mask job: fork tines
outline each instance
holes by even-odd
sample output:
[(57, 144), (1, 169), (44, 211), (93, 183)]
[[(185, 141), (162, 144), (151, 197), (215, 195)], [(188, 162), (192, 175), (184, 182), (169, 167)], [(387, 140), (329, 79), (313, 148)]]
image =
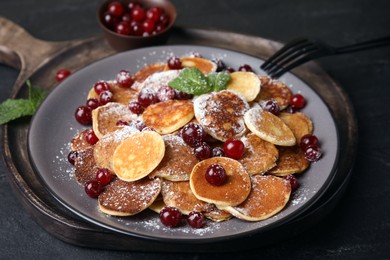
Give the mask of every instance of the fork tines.
[(315, 58), (319, 50), (321, 49), (317, 42), (303, 38), (299, 38), (290, 42), (283, 47), (279, 50), (266, 61), (262, 64), (260, 68), (264, 70), (270, 77), (274, 78), (278, 78), (287, 71), (311, 59)]

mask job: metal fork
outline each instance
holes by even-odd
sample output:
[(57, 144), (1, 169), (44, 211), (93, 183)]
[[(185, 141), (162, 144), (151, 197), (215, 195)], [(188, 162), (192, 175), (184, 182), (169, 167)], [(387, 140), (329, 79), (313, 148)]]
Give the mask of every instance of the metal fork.
[(278, 78), (286, 72), (302, 64), (311, 60), (326, 56), (355, 52), (387, 45), (390, 45), (390, 36), (377, 39), (358, 43), (341, 47), (332, 47), (320, 41), (303, 38), (296, 39), (288, 43), (274, 54), (260, 66), (271, 78)]

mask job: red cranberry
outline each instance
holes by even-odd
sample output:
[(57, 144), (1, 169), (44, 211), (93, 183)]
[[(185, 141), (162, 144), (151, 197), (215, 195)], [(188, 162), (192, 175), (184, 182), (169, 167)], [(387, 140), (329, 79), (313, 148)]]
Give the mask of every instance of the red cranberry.
[(85, 136), (87, 142), (92, 145), (96, 144), (99, 140), (97, 136), (96, 135), (93, 130), (91, 130), (86, 134), (86, 138)]
[(131, 15), (128, 13), (126, 13), (122, 15), (121, 20), (121, 21), (130, 23), (132, 18), (131, 19)]
[(288, 103), (294, 108), (299, 109), (304, 107), (305, 105), (305, 101), (304, 97), (300, 94), (294, 94), (291, 98), (290, 102)]
[(132, 29), (129, 23), (127, 22), (122, 21), (118, 23), (117, 23), (115, 27), (115, 32), (122, 35), (130, 35)]
[(129, 125), (134, 127), (140, 131), (146, 127), (146, 125), (143, 121), (139, 120), (134, 120), (130, 122)]
[(156, 34), (159, 33), (165, 30), (166, 28), (167, 27), (163, 24), (161, 23), (157, 23), (159, 24), (156, 24), (155, 29), (156, 30), (151, 33), (154, 34), (152, 33)]
[(263, 108), (264, 110), (269, 112), (275, 115), (279, 115), (280, 111), (280, 110), (279, 106), (277, 102), (273, 100), (269, 100), (264, 104)]
[(215, 147), (213, 148), (212, 149), (212, 157), (224, 157), (225, 155), (223, 149), (220, 147)]
[(189, 213), (186, 220), (189, 225), (194, 228), (201, 228), (204, 224), (205, 220), (204, 216), (201, 212), (193, 211)]
[(93, 198), (97, 198), (100, 194), (102, 191), (102, 186), (99, 181), (95, 180), (91, 180), (86, 182), (84, 187), (87, 195)]
[(121, 3), (117, 1), (114, 1), (109, 4), (107, 8), (107, 12), (112, 14), (117, 17), (121, 17), (124, 14), (125, 10)]
[(160, 17), (163, 12), (161, 8), (159, 7), (151, 7), (153, 8), (149, 8), (146, 13), (146, 18), (152, 20), (154, 22), (155, 22), (159, 21)]
[(192, 99), (193, 97), (193, 95), (189, 94), (186, 93), (178, 90), (174, 89), (175, 93), (175, 99), (180, 100), (185, 100)]
[(241, 66), (238, 68), (238, 71), (249, 72), (253, 72), (253, 70), (251, 66), (247, 64), (245, 64)]
[(140, 4), (136, 1), (130, 1), (127, 5), (127, 7), (130, 12), (136, 7), (140, 7)]
[(128, 126), (129, 124), (127, 121), (123, 120), (119, 119), (121, 120), (119, 120), (116, 122), (116, 126)]
[(142, 36), (144, 32), (143, 28), (141, 23), (137, 22), (133, 22), (131, 25), (130, 30), (130, 35), (138, 36)]
[(128, 107), (131, 112), (140, 115), (138, 114), (142, 114), (144, 110), (143, 106), (136, 100), (133, 100), (129, 102)]
[(91, 108), (87, 106), (80, 106), (76, 109), (75, 113), (75, 117), (77, 121), (81, 124), (86, 125), (90, 125), (92, 122), (92, 115)]
[(111, 29), (111, 30), (115, 28), (115, 26), (119, 21), (119, 19), (115, 16), (112, 14), (108, 12), (107, 12), (105, 13), (104, 13), (102, 18), (103, 22), (103, 23), (107, 28)]
[(158, 102), (158, 98), (156, 93), (152, 90), (150, 89), (144, 88), (139, 92), (138, 97), (138, 99), (137, 99), (140, 105), (145, 108), (152, 104), (156, 103)]
[(171, 227), (175, 227), (181, 224), (182, 220), (182, 214), (179, 209), (178, 209), (174, 207), (164, 207), (160, 212), (160, 214), (159, 214), (161, 222), (166, 226)]
[(226, 140), (224, 144), (224, 151), (225, 155), (233, 159), (238, 159), (242, 157), (245, 151), (245, 147), (244, 143), (241, 140), (230, 138)]
[(168, 86), (161, 86), (157, 92), (158, 99), (161, 101), (165, 101), (172, 100), (175, 98), (175, 90), (172, 88)]
[(178, 70), (184, 68), (182, 67), (182, 63), (180, 59), (181, 58), (176, 57), (172, 56), (174, 57), (170, 57), (167, 62), (169, 68), (173, 70)]
[(111, 180), (113, 176), (112, 172), (109, 169), (105, 168), (101, 168), (97, 170), (96, 175), (96, 179), (101, 185), (105, 186), (110, 183)]
[(214, 59), (213, 61), (217, 66), (217, 67), (216, 71), (219, 72), (223, 71), (227, 69), (227, 67), (224, 62), (220, 59)]
[(194, 148), (194, 152), (196, 156), (199, 160), (204, 160), (210, 158), (212, 153), (211, 148), (206, 142), (203, 142)]
[(227, 71), (230, 73), (236, 72), (235, 71), (235, 69), (231, 67), (227, 67), (226, 70)]
[(308, 161), (313, 162), (318, 161), (322, 155), (322, 153), (319, 147), (314, 145), (312, 146), (308, 146), (304, 153), (305, 157)]
[(86, 101), (86, 105), (92, 109), (92, 110), (97, 108), (99, 106), (99, 102), (98, 99), (94, 98), (90, 98)]
[(126, 88), (130, 88), (130, 86), (134, 83), (134, 79), (130, 73), (126, 70), (121, 70), (117, 75), (117, 83), (122, 87)]
[(185, 143), (192, 147), (196, 147), (197, 146), (203, 142), (206, 135), (206, 133), (201, 125), (197, 123), (191, 122), (190, 122), (183, 127), (181, 131), (181, 136)]
[(68, 162), (72, 164), (73, 165), (74, 165), (78, 155), (78, 152), (76, 151), (72, 151), (70, 152), (69, 153), (67, 157), (68, 161)]
[(98, 93), (98, 95), (103, 91), (111, 90), (110, 89), (110, 85), (105, 81), (99, 81), (94, 84), (94, 89), (97, 95)]
[(205, 177), (208, 183), (215, 186), (220, 186), (224, 184), (226, 180), (227, 177), (226, 172), (222, 165), (218, 164), (211, 164), (207, 169), (205, 175)]
[(291, 186), (291, 190), (293, 191), (297, 190), (298, 186), (299, 188), (299, 183), (294, 175), (291, 174), (284, 177), (284, 178), (289, 181)]
[(164, 13), (160, 15), (159, 20), (160, 23), (166, 26), (168, 26), (169, 22), (169, 16), (166, 14)]
[(113, 97), (113, 95), (111, 91), (104, 91), (99, 94), (99, 105), (102, 106), (103, 106), (108, 103), (112, 101)]
[(155, 22), (152, 20), (148, 19), (144, 21), (143, 21), (142, 25), (144, 32), (151, 33), (155, 28)]
[(286, 112), (291, 114), (295, 113), (297, 109), (293, 107), (291, 105), (287, 107), (285, 111)]
[(300, 145), (301, 149), (305, 151), (306, 150), (308, 146), (318, 146), (319, 144), (318, 138), (314, 135), (310, 134), (303, 135), (300, 141)]
[(57, 82), (60, 82), (69, 76), (72, 73), (69, 70), (65, 69), (59, 69), (56, 73), (56, 78)]
[(132, 19), (136, 21), (141, 22), (146, 16), (145, 12), (143, 8), (139, 6), (135, 6), (131, 11), (131, 15)]

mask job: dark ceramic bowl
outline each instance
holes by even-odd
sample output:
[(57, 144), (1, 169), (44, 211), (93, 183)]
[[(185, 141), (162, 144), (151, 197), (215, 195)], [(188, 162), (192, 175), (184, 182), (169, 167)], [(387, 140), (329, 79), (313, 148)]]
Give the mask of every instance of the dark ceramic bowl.
[(147, 46), (160, 45), (165, 44), (168, 39), (170, 31), (176, 19), (177, 14), (175, 6), (168, 0), (136, 0), (145, 9), (158, 6), (168, 15), (169, 19), (169, 23), (166, 28), (162, 31), (156, 34), (148, 36), (140, 36), (122, 35), (117, 33), (110, 29), (104, 24), (103, 20), (103, 16), (108, 6), (111, 2), (118, 1), (124, 4), (130, 1), (122, 0), (107, 0), (102, 3), (99, 7), (97, 13), (97, 19), (99, 24), (103, 31), (105, 37), (111, 47), (118, 51), (124, 51), (128, 50)]

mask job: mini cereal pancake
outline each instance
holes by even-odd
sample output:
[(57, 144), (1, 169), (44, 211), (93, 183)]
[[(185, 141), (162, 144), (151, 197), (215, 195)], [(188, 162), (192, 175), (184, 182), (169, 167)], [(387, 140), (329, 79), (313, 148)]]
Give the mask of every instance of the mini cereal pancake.
[(252, 188), (248, 197), (241, 205), (226, 207), (224, 209), (236, 217), (248, 221), (260, 221), (269, 218), (282, 210), (289, 200), (291, 192), (291, 186), (288, 180), (273, 176), (267, 176), (258, 175), (254, 176), (251, 176)]
[(133, 90), (139, 91), (144, 88), (146, 88), (156, 92), (163, 86), (168, 86), (168, 83), (175, 78), (180, 74), (180, 70), (170, 70), (168, 71), (164, 71), (155, 73), (146, 78), (143, 82), (140, 82), (136, 81), (132, 86)]
[(153, 170), (149, 177), (160, 177), (172, 181), (188, 181), (190, 175), (193, 168), (198, 162), (198, 160), (194, 153), (193, 149), (184, 142), (182, 138), (174, 135), (167, 135), (162, 137), (165, 143), (165, 152), (164, 157), (156, 169)]
[[(195, 165), (190, 176), (190, 182), (191, 190), (198, 199), (209, 203), (213, 203), (219, 207), (235, 206), (243, 202), (247, 197), (250, 191), (251, 187), (250, 179), (249, 175), (243, 166), (236, 160), (225, 157), (214, 157), (202, 161)], [(225, 169), (227, 177), (226, 182), (220, 186), (215, 186), (206, 181), (205, 174), (208, 168), (211, 164), (219, 164)]]
[(214, 138), (221, 141), (225, 141), (229, 138), (238, 138), (244, 135), (247, 129), (246, 129), (244, 121), (244, 114), (249, 109), (249, 105), (243, 96), (242, 96), (236, 92), (225, 90), (224, 91), (214, 92), (200, 96), (194, 100), (194, 106), (195, 116), (198, 121), (204, 128), (206, 132)]
[(266, 76), (260, 76), (261, 86), (261, 90), (259, 94), (256, 98), (257, 99), (254, 100), (259, 101), (263, 100), (264, 101), (272, 99), (276, 101), (278, 104), (280, 109), (282, 110), (286, 108), (289, 104), (290, 98), (291, 100), (292, 93), (288, 86), (280, 81), (271, 79), (270, 77)]
[(80, 185), (85, 185), (86, 182), (90, 180), (95, 178), (96, 174), (96, 172), (98, 169), (95, 162), (93, 153), (93, 149), (92, 147), (82, 151), (79, 151), (75, 161), (75, 170), (74, 175), (77, 181)]
[(296, 141), (295, 137), (293, 133), (289, 127), (278, 117), (267, 111), (262, 110), (260, 107), (254, 107), (247, 111), (244, 117), (245, 123), (249, 130), (256, 135), (264, 140), (276, 145), (285, 146), (290, 146), (295, 145)]
[(113, 171), (112, 162), (112, 157), (114, 152), (117, 147), (121, 142), (121, 141), (135, 133), (140, 131), (134, 127), (128, 126), (124, 126), (113, 132), (108, 133), (101, 138), (94, 146), (94, 156), (96, 164), (99, 168), (107, 168)]
[(166, 206), (162, 198), (161, 193), (160, 194), (156, 199), (149, 207), (149, 209), (155, 212), (156, 213), (160, 213), (161, 210)]
[(287, 113), (283, 112), (285, 113), (280, 113), (279, 117), (281, 118), (292, 131), (298, 143), (304, 135), (308, 134), (312, 134), (313, 130), (313, 124), (311, 120), (304, 114), (300, 112), (292, 113)]
[(191, 190), (189, 182), (187, 181), (174, 182), (166, 180), (162, 180), (162, 188), (161, 193), (163, 197), (164, 203), (168, 206), (172, 206), (177, 208), (184, 214), (188, 214), (192, 211), (196, 211), (203, 212), (207, 210), (209, 204), (196, 198)]
[(74, 151), (78, 151), (85, 150), (93, 146), (86, 141), (86, 136), (90, 129), (86, 129), (84, 130), (72, 138), (71, 143), (71, 150)]
[(115, 124), (120, 120), (130, 121), (136, 118), (138, 116), (131, 112), (127, 107), (127, 106), (120, 103), (114, 102), (110, 102), (105, 105), (92, 110), (92, 122), (93, 120), (92, 126), (96, 136), (100, 139), (106, 134), (114, 131), (122, 127)]
[(291, 147), (278, 147), (279, 153), (279, 158), (275, 167), (271, 169), (268, 173), (279, 176), (285, 176), (291, 174), (304, 172), (302, 171), (306, 170), (310, 166), (310, 162), (306, 160), (304, 154), (302, 150), (299, 146), (293, 146)]
[(136, 181), (146, 176), (155, 169), (164, 157), (165, 149), (164, 141), (160, 135), (153, 131), (142, 131), (134, 134), (122, 141), (115, 150), (112, 159), (113, 170), (121, 180), (128, 181)]
[(122, 87), (115, 81), (108, 81), (108, 83), (110, 86), (110, 91), (112, 92), (113, 96), (113, 102), (117, 102), (123, 104), (127, 106), (129, 101), (137, 98), (139, 92), (131, 88), (126, 87)]
[(227, 89), (230, 90), (238, 92), (242, 94), (248, 102), (252, 101), (256, 98), (260, 91), (260, 87), (261, 83), (259, 77), (255, 74), (252, 72), (248, 72), (238, 71), (230, 74), (230, 80), (227, 85)]
[(185, 58), (181, 58), (182, 66), (184, 68), (190, 68), (195, 67), (199, 69), (202, 73), (206, 75), (210, 73), (215, 72), (217, 68), (217, 65), (213, 62), (209, 60), (203, 58), (197, 57), (183, 57)]
[(134, 80), (138, 82), (142, 82), (147, 78), (152, 75), (158, 72), (162, 72), (164, 70), (165, 66), (165, 64), (161, 63), (157, 63), (153, 64), (150, 64), (144, 67), (137, 71), (134, 75)]
[(106, 186), (103, 192), (99, 195), (98, 200), (99, 207), (101, 211), (107, 214), (117, 216), (129, 216), (134, 215), (148, 208), (157, 198), (161, 190), (161, 180), (157, 178), (155, 179), (144, 178), (134, 182), (126, 182), (117, 178)]
[(99, 99), (99, 95), (95, 92), (95, 90), (93, 86), (89, 91), (87, 97), (87, 99), (96, 98), (94, 99)]
[(226, 211), (218, 209), (214, 204), (208, 204), (210, 205), (209, 209), (205, 212), (203, 213), (205, 217), (215, 222), (220, 222), (228, 220), (232, 218), (232, 214)]
[(276, 162), (278, 158), (278, 151), (275, 145), (260, 138), (252, 133), (250, 133), (241, 139), (245, 145), (246, 150), (243, 156), (238, 160), (244, 167), (250, 175), (260, 174), (264, 173), (275, 166), (276, 166)]
[(142, 115), (143, 120), (147, 126), (151, 127), (159, 133), (162, 134), (168, 134), (172, 133), (191, 121), (194, 116), (194, 112), (193, 105), (192, 101), (188, 100), (170, 100), (161, 102), (151, 105), (147, 107)]

